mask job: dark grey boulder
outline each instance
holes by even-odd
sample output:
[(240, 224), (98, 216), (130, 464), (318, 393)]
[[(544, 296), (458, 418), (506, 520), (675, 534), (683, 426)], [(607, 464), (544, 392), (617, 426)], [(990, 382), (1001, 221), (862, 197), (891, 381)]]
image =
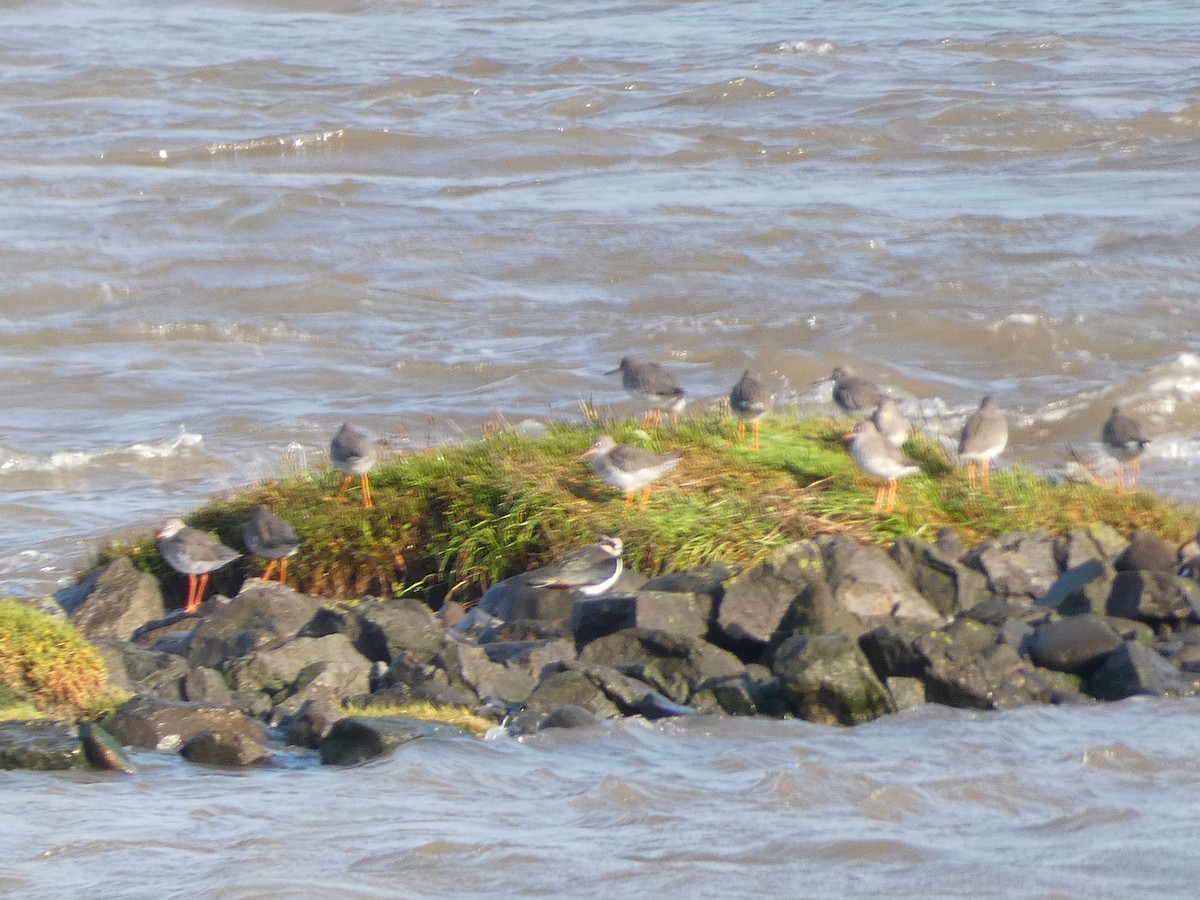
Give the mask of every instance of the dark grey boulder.
[(503, 705), (519, 705), (527, 699), (536, 685), (536, 680), (526, 672), (491, 661), (483, 647), (452, 641), (448, 643), (437, 658), (441, 668), (447, 673), (451, 685), (458, 685), (470, 689), (483, 702), (498, 702)]
[(431, 609), (421, 602), (411, 598), (398, 598), (387, 600), (375, 600), (364, 603), (356, 610), (360, 633), (355, 647), (369, 660), (390, 663), (405, 652), (424, 662), (429, 662), (441, 651), (444, 643), (444, 629)]
[(915, 623), (897, 620), (882, 622), (858, 638), (859, 645), (878, 677), (884, 679), (898, 677), (923, 678), (928, 667), (928, 656), (916, 645), (919, 639), (927, 636), (940, 634), (940, 630), (935, 630)]
[(795, 634), (815, 634), (839, 632), (854, 636), (860, 634), (867, 626), (867, 620), (852, 613), (836, 601), (829, 585), (823, 579), (814, 581), (803, 588), (793, 601), (763, 656), (763, 661), (767, 662), (781, 643)]
[(944, 630), (919, 637), (913, 642), (913, 648), (924, 660), (923, 680), (928, 701), (956, 707), (983, 709), (1009, 709), (1034, 703), (1049, 702), (1057, 690), (1074, 690), (1078, 685), (1067, 676), (1060, 676), (1037, 669), (1025, 661), (1011, 644), (999, 642), (999, 628), (967, 619), (958, 619)]
[(1129, 546), (1129, 541), (1108, 524), (1094, 523), (1089, 525), (1077, 527), (1060, 537), (1056, 543), (1056, 557), (1060, 571), (1066, 572), (1089, 561), (1100, 561), (1110, 565)]
[(741, 673), (716, 677), (706, 680), (693, 695), (691, 702), (698, 710), (739, 716), (762, 715), (781, 718), (787, 711), (787, 704), (779, 679), (764, 667), (751, 666)]
[(599, 688), (617, 707), (622, 714), (628, 716), (638, 715), (648, 719), (656, 719), (689, 714), (695, 711), (686, 705), (676, 702), (639, 679), (626, 675), (615, 667), (580, 661), (564, 664), (567, 668), (581, 672)]
[(227, 661), (245, 656), (253, 652), (277, 647), (297, 636), (321, 606), (318, 600), (298, 593), (284, 586), (264, 584), (247, 589), (224, 605), (207, 605), (193, 634), (187, 654), (190, 664), (224, 670)]
[(790, 709), (798, 717), (821, 724), (851, 725), (869, 721), (896, 710), (892, 697), (876, 676), (857, 643), (844, 634), (798, 635), (786, 640), (776, 653), (773, 668)]
[(629, 628), (641, 628), (688, 636), (701, 637), (709, 631), (709, 622), (695, 595), (690, 593), (640, 590), (632, 594), (609, 594), (593, 598), (581, 597), (575, 601), (570, 615), (569, 624), (578, 645), (582, 646), (600, 636)]
[(1122, 644), (1122, 639), (1105, 621), (1092, 614), (1065, 617), (1037, 628), (1030, 646), (1030, 655), (1034, 663), (1045, 668), (1063, 672), (1086, 674), (1098, 667), (1110, 653)]
[(185, 741), (179, 754), (191, 762), (223, 767), (245, 767), (265, 761), (271, 756), (265, 745), (244, 733), (208, 730), (197, 733)]
[(935, 545), (944, 556), (959, 562), (966, 553), (967, 549), (954, 529), (948, 526), (940, 529), (935, 539)]
[(743, 673), (745, 667), (736, 656), (699, 638), (648, 629), (632, 628), (596, 639), (581, 650), (579, 656), (580, 663), (611, 666), (652, 686), (676, 703), (685, 704), (700, 684), (712, 678)]
[(1109, 615), (1138, 620), (1154, 624), (1166, 623), (1172, 625), (1196, 621), (1200, 603), (1200, 584), (1168, 572), (1141, 570), (1119, 571), (1113, 581), (1106, 608)]
[(580, 706), (572, 704), (567, 704), (553, 710), (538, 723), (537, 729), (542, 730), (558, 728), (565, 729), (592, 727), (600, 724), (602, 720), (590, 711)]
[(475, 739), (470, 733), (454, 726), (403, 717), (372, 717), (352, 716), (341, 719), (334, 724), (319, 746), (320, 764), (346, 766), (360, 764), (388, 754), (410, 741), (422, 738), (463, 739)]
[(957, 558), (963, 554), (950, 555), (936, 545), (908, 536), (895, 542), (889, 554), (918, 591), (942, 616), (949, 618), (961, 611), (975, 606), (987, 597), (987, 583), (982, 573), (959, 562)]
[(1115, 559), (1114, 566), (1118, 572), (1133, 571), (1175, 572), (1178, 568), (1177, 547), (1158, 535), (1145, 529), (1137, 529), (1129, 538), (1128, 545)]
[(174, 654), (145, 649), (129, 642), (107, 641), (96, 641), (93, 645), (103, 661), (108, 672), (110, 686), (133, 693), (146, 693), (172, 700), (186, 699), (183, 695), (184, 680), (192, 669), (186, 659)]
[(879, 548), (861, 544), (843, 535), (821, 535), (815, 540), (821, 550), (827, 579), (835, 604), (854, 616), (867, 619), (889, 616), (940, 625), (946, 619), (916, 589), (912, 582), (896, 562)]
[(820, 548), (812, 540), (803, 540), (782, 548), (768, 560), (744, 572), (726, 584), (717, 617), (717, 627), (728, 640), (765, 646), (777, 632), (797, 597), (815, 581), (825, 579)]
[(681, 593), (693, 595), (696, 607), (710, 626), (715, 625), (716, 616), (724, 596), (726, 582), (733, 576), (733, 570), (728, 566), (717, 561), (676, 573), (665, 573), (650, 579), (638, 588), (639, 591), (658, 591), (672, 593)]
[(319, 638), (299, 637), (272, 648), (252, 652), (227, 664), (226, 671), (230, 685), (234, 690), (261, 692), (279, 698), (293, 692), (316, 675), (318, 669), (325, 674), (325, 682), (345, 697), (368, 692), (372, 664), (355, 649), (346, 635), (334, 634)]
[(124, 745), (148, 749), (177, 750), (192, 737), (203, 731), (213, 731), (230, 734), (239, 734), (251, 740), (266, 744), (266, 733), (259, 723), (232, 709), (198, 704), (168, 701), (146, 696), (137, 696), (122, 705), (106, 725), (110, 733)]
[(1117, 572), (1110, 563), (1093, 557), (1066, 570), (1036, 602), (1038, 606), (1054, 610), (1064, 615), (1074, 615), (1082, 613), (1104, 614)]
[(284, 739), (287, 744), (315, 750), (330, 732), (334, 723), (347, 716), (346, 712), (339, 705), (324, 698), (306, 700), (292, 715), (279, 723), (284, 732)]
[(221, 673), (206, 667), (194, 667), (189, 669), (182, 682), (182, 696), (177, 699), (211, 705), (233, 706), (233, 694)]
[(993, 593), (1027, 605), (1048, 591), (1059, 575), (1054, 538), (1045, 533), (1014, 532), (986, 541), (969, 551), (963, 559), (964, 563), (982, 572), (987, 580), (989, 590)]
[(1157, 652), (1133, 642), (1124, 642), (1107, 656), (1103, 664), (1093, 672), (1086, 684), (1088, 693), (1101, 700), (1118, 700), (1137, 695), (1164, 696), (1189, 696), (1200, 693), (1200, 677), (1179, 672)]
[(95, 577), (91, 589), (69, 616), (71, 623), (90, 639), (130, 640), (136, 631), (148, 621), (162, 618), (165, 610), (164, 602), (157, 580), (152, 576), (136, 569), (128, 557), (121, 556), (108, 563)]
[(482, 645), (490, 661), (525, 672), (536, 681), (540, 680), (547, 667), (568, 660), (576, 659), (576, 650), (574, 642), (568, 639), (559, 638), (547, 640), (494, 642)]
[(81, 742), (74, 728), (64, 723), (41, 721), (9, 721), (0, 723), (0, 769), (62, 770), (85, 766), (88, 764)]
[(601, 719), (615, 718), (621, 714), (621, 710), (585, 672), (577, 668), (569, 668), (564, 664), (547, 672), (526, 701), (522, 717), (536, 722), (556, 708), (571, 705), (582, 707)]

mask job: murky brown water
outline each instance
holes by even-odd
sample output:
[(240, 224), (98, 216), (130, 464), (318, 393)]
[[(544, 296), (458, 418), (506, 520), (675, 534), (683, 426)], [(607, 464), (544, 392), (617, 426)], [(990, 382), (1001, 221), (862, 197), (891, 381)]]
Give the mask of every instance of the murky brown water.
[[(401, 448), (474, 435), (488, 419), (574, 417), (580, 399), (632, 411), (610, 368), (627, 352), (672, 364), (701, 408), (724, 395), (746, 365), (760, 368), (789, 408), (825, 408), (811, 381), (846, 362), (889, 385), (932, 426), (952, 433), (984, 392), (993, 392), (1014, 419), (1009, 458), (1056, 471), (1073, 448), (1095, 457), (1100, 423), (1118, 400), (1152, 433), (1143, 483), (1175, 497), (1198, 498), (1200, 235), (1200, 36), (1191, 4), (1158, 0), (1136, 4), (797, 3), (343, 2), (284, 0), (172, 3), (6, 2), (0, 12), (0, 404), (0, 593), (52, 591), (107, 533), (189, 510), (217, 492), (319, 456), (339, 423), (350, 418)], [(202, 777), (175, 767), (120, 786), (64, 784), (42, 792), (16, 852), (15, 892), (87, 897), (82, 873), (120, 881), (167, 873), (145, 897), (230, 889), (224, 896), (290, 896), (330, 885), (363, 895), (559, 892), (564, 878), (583, 895), (655, 890), (723, 897), (759, 880), (772, 895), (894, 894), (896, 887), (1015, 896), (1035, 863), (1046, 896), (1118, 896), (1159, 872), (1188, 859), (1185, 831), (1158, 835), (1172, 851), (1150, 859), (1144, 828), (1178, 812), (1142, 786), (1176, 769), (1172, 747), (1192, 743), (1172, 707), (1146, 706), (1168, 720), (1170, 740), (1135, 774), (1086, 763), (1090, 753), (1139, 760), (1137, 742), (1159, 725), (1097, 713), (1036, 712), (1013, 738), (1022, 752), (994, 757), (992, 724), (955, 724), (952, 739), (922, 720), (818, 738), (765, 724), (709, 742), (696, 728), (649, 737), (626, 727), (607, 741), (463, 749), (421, 765), (399, 761), (361, 772)], [(874, 743), (889, 732), (971, 749), (945, 753), (946, 771), (912, 794), (907, 768)], [(814, 739), (837, 763), (813, 775), (804, 761)], [(44, 776), (13, 775), (9, 783), (45, 786)], [(111, 832), (137, 811), (128, 840)]]
[(0, 773), (7, 823), (0, 844), (6, 861), (0, 887), (7, 896), (216, 898), (525, 896), (804, 897), (1188, 897), (1194, 894), (1194, 860), (1189, 852), (1200, 766), (1191, 746), (1200, 723), (1200, 704), (1180, 701), (1129, 701), (1106, 707), (1037, 708), (984, 716), (931, 707), (848, 730), (791, 722), (697, 718), (648, 724), (631, 720), (601, 731), (547, 732), (522, 741), (411, 742), (386, 759), (347, 771), (305, 766), (238, 774), (202, 769), (165, 754), (135, 753), (139, 776)]

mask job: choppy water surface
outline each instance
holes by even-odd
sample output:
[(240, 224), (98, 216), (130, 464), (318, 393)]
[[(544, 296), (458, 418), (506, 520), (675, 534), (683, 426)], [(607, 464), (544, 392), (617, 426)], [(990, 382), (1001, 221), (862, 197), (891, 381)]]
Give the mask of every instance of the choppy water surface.
[[(807, 385), (839, 363), (856, 364), (950, 432), (987, 390), (1014, 419), (1009, 459), (1058, 470), (1070, 449), (1094, 455), (1099, 424), (1118, 400), (1153, 434), (1143, 483), (1171, 496), (1195, 500), (1200, 442), (1196, 161), (1200, 156), (1200, 36), (1192, 3), (1039, 3), (521, 2), (25, 2), (0, 7), (0, 594), (52, 591), (106, 534), (191, 509), (215, 493), (317, 458), (342, 420), (353, 419), (399, 449), (474, 435), (487, 420), (575, 416), (579, 399), (631, 410), (610, 370), (626, 352), (670, 362), (703, 408), (753, 365), (801, 412), (829, 402)], [(352, 772), (280, 771), (233, 777), (163, 761), (132, 781), (5, 774), (7, 864), (0, 888), (16, 895), (117, 896), (87, 885), (120, 883), (125, 896), (284, 896), (340, 889), (365, 896), (465, 893), (730, 893), (1016, 895), (1111, 896), (1170, 893), (1192, 853), (1182, 798), (1195, 786), (1193, 706), (1133, 703), (1119, 708), (1033, 711), (979, 719), (907, 717), (844, 733), (772, 723), (625, 725), (606, 735), (407, 750), (392, 761)]]
[(1197, 497), (1199, 346), (1192, 324), (1200, 295), (1195, 159), (1200, 158), (1200, 38), (1189, 3), (995, 5), (973, 2), (802, 4), (780, 0), (711, 3), (219, 2), (4, 3), (0, 36), (0, 403), (0, 587), (23, 594), (52, 589), (112, 528), (149, 527), (222, 491), (319, 455), (342, 420), (353, 419), (399, 449), (476, 434), (489, 418), (573, 417), (585, 397), (624, 414), (631, 406), (607, 370), (626, 352), (672, 363), (701, 408), (723, 396), (747, 364), (761, 369), (789, 409), (827, 405), (808, 385), (838, 363), (855, 363), (950, 432), (988, 390), (1014, 415), (1011, 459), (1056, 469), (1073, 449), (1093, 455), (1100, 423), (1119, 400), (1158, 438), (1148, 452), (1145, 483), (1175, 496)]
[(6, 862), (0, 889), (11, 896), (220, 898), (509, 896), (816, 897), (872, 896), (1117, 898), (1194, 896), (1195, 864), (1190, 849), (1200, 765), (1191, 748), (1200, 720), (1196, 702), (1131, 701), (1109, 707), (1039, 708), (982, 716), (931, 707), (850, 730), (787, 722), (695, 718), (648, 724), (631, 720), (608, 728), (484, 742), (416, 741), (381, 761), (345, 771), (296, 766), (239, 774), (200, 769), (163, 754), (134, 754), (144, 770), (138, 776), (0, 773), (8, 824), (0, 843)]

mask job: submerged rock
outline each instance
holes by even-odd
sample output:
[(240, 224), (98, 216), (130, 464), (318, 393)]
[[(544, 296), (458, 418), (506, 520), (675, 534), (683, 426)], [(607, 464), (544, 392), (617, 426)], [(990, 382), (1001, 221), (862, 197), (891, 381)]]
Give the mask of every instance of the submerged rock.
[(128, 774), (137, 774), (137, 768), (129, 759), (120, 743), (101, 726), (91, 722), (82, 722), (78, 727), (78, 733), (86, 758), (93, 768), (104, 770), (118, 771)]

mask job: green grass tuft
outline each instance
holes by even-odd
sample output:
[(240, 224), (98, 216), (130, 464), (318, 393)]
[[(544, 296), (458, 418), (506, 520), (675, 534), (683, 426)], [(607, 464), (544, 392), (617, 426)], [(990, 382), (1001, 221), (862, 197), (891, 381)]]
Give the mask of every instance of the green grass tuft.
[[(647, 509), (625, 508), (623, 493), (598, 481), (580, 456), (594, 440), (598, 427), (552, 425), (544, 436), (531, 439), (504, 430), (467, 445), (418, 452), (381, 461), (371, 476), (376, 509), (363, 511), (355, 489), (340, 504), (329, 501), (341, 477), (330, 469), (296, 473), (213, 502), (192, 514), (188, 522), (241, 549), (241, 528), (256, 503), (265, 503), (293, 524), (304, 544), (291, 565), (291, 584), (301, 591), (348, 600), (365, 594), (417, 596), (435, 607), (448, 597), (470, 604), (491, 584), (544, 563), (605, 533), (623, 537), (629, 566), (650, 575), (717, 560), (733, 564), (755, 562), (785, 543), (824, 532), (839, 532), (882, 545), (909, 534), (932, 539), (941, 527), (952, 526), (967, 545), (1002, 532), (1043, 529), (1058, 533), (1099, 521), (1126, 533), (1141, 526), (1177, 542), (1194, 533), (1194, 513), (1151, 494), (1122, 495), (1095, 485), (1057, 484), (1028, 471), (1008, 467), (993, 472), (990, 489), (971, 490), (937, 442), (917, 438), (904, 449), (922, 466), (922, 474), (903, 480), (893, 514), (872, 512), (876, 481), (856, 470), (844, 443), (846, 419), (770, 417), (763, 422), (760, 453), (738, 444), (734, 419), (714, 414), (689, 419), (649, 435), (631, 422), (608, 423), (604, 428), (619, 441), (662, 451), (682, 449), (683, 463), (655, 486)], [(122, 553), (181, 593), (184, 579), (166, 569), (151, 538), (103, 549), (99, 563)], [(248, 557), (214, 575), (214, 589), (231, 591), (247, 576), (261, 573), (264, 561)]]

